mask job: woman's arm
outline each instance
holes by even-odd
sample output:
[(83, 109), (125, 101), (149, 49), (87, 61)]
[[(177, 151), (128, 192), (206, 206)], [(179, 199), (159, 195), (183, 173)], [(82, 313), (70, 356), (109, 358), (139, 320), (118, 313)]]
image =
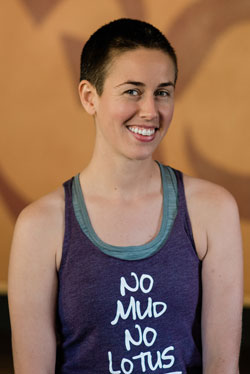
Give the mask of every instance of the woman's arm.
[(207, 253), (203, 261), (202, 272), (203, 295), (202, 314), (203, 369), (203, 374), (235, 374), (239, 373), (238, 365), (241, 337), (242, 308), (243, 298), (243, 281), (242, 250), (241, 235), (238, 209), (234, 199), (229, 193), (222, 188), (217, 186), (213, 186), (205, 207), (206, 211)]
[(51, 194), (28, 207), (20, 215), (16, 225), (11, 252), (9, 270), (8, 291), (12, 336), (14, 366), (16, 374), (51, 374), (55, 372), (56, 350), (55, 317), (57, 288), (56, 255), (59, 246), (62, 242), (63, 230), (63, 215), (55, 198), (55, 194)]

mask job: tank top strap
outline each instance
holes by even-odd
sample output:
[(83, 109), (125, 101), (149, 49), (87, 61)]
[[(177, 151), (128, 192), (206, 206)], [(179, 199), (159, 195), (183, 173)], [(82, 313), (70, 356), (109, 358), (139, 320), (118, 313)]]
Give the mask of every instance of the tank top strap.
[(63, 245), (62, 256), (61, 262), (60, 269), (62, 268), (66, 260), (69, 244), (70, 246), (72, 227), (73, 208), (72, 197), (72, 184), (74, 176), (72, 178), (63, 183), (65, 200), (65, 224)]
[(183, 178), (183, 173), (180, 171), (173, 168), (172, 169), (176, 176), (177, 181), (178, 193), (178, 210), (183, 222), (185, 230), (190, 240), (195, 251), (196, 253), (196, 249), (193, 234), (191, 222), (190, 217), (188, 211), (186, 198), (185, 194), (185, 190)]

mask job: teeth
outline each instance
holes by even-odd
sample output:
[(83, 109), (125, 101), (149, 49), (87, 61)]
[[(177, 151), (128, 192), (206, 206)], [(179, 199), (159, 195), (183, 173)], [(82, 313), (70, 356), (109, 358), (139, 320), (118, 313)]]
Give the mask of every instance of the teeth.
[(129, 127), (129, 130), (136, 134), (138, 133), (139, 134), (145, 136), (149, 136), (154, 134), (155, 133), (155, 129), (148, 129), (136, 127)]

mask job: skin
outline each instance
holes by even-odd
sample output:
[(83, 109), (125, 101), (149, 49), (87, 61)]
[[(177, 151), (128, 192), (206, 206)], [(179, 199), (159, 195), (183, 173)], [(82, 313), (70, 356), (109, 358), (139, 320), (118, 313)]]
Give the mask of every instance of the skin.
[[(98, 236), (107, 243), (120, 246), (139, 245), (152, 240), (158, 233), (162, 217), (162, 189), (159, 169), (152, 157), (153, 152), (167, 132), (172, 118), (174, 106), (174, 68), (171, 59), (161, 51), (140, 48), (120, 55), (113, 60), (104, 84), (103, 94), (99, 97), (94, 87), (87, 81), (82, 81), (79, 86), (79, 92), (82, 104), (86, 111), (94, 117), (96, 126), (96, 140), (92, 158), (87, 168), (80, 173), (80, 181), (91, 222)], [(242, 259), (241, 238), (238, 209), (234, 199), (228, 191), (212, 183), (184, 175), (184, 181), (186, 197), (198, 256), (203, 261), (202, 274), (203, 293), (202, 316), (203, 374), (238, 374), (238, 361), (241, 333), (241, 315), (243, 295), (242, 288)], [(13, 339), (13, 351), (16, 374), (30, 373), (45, 374), (54, 373), (56, 350), (55, 327), (55, 317), (57, 286), (57, 271), (60, 266), (62, 245), (64, 233), (64, 190), (60, 188), (27, 207), (21, 214), (16, 225), (11, 253), (9, 273), (9, 300)], [(146, 138), (131, 132), (131, 128), (156, 130), (154, 134)], [(100, 219), (105, 213), (105, 220)], [(95, 172), (102, 169), (102, 173)]]

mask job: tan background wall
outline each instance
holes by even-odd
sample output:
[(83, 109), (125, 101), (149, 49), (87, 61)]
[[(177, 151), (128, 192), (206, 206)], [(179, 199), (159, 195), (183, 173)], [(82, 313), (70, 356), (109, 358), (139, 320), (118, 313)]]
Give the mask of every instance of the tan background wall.
[(102, 24), (119, 17), (132, 17), (146, 20), (157, 26), (165, 33), (176, 48), (179, 57), (180, 73), (176, 98), (176, 111), (171, 130), (156, 155), (160, 160), (193, 175), (208, 179), (225, 186), (237, 199), (240, 209), (244, 245), (245, 267), (245, 302), (250, 304), (250, 151), (249, 147), (250, 133), (250, 71), (250, 0), (90, 0), (10, 0), (1, 2), (0, 19), (0, 58), (1, 64), (0, 77), (1, 85), (0, 188), (1, 192), (0, 205), (0, 290), (6, 291), (8, 257), (14, 222), (21, 209), (28, 203), (51, 190), (82, 169), (89, 160), (94, 137), (94, 127), (92, 121), (82, 110), (77, 95), (79, 55), (83, 44), (92, 32)]

